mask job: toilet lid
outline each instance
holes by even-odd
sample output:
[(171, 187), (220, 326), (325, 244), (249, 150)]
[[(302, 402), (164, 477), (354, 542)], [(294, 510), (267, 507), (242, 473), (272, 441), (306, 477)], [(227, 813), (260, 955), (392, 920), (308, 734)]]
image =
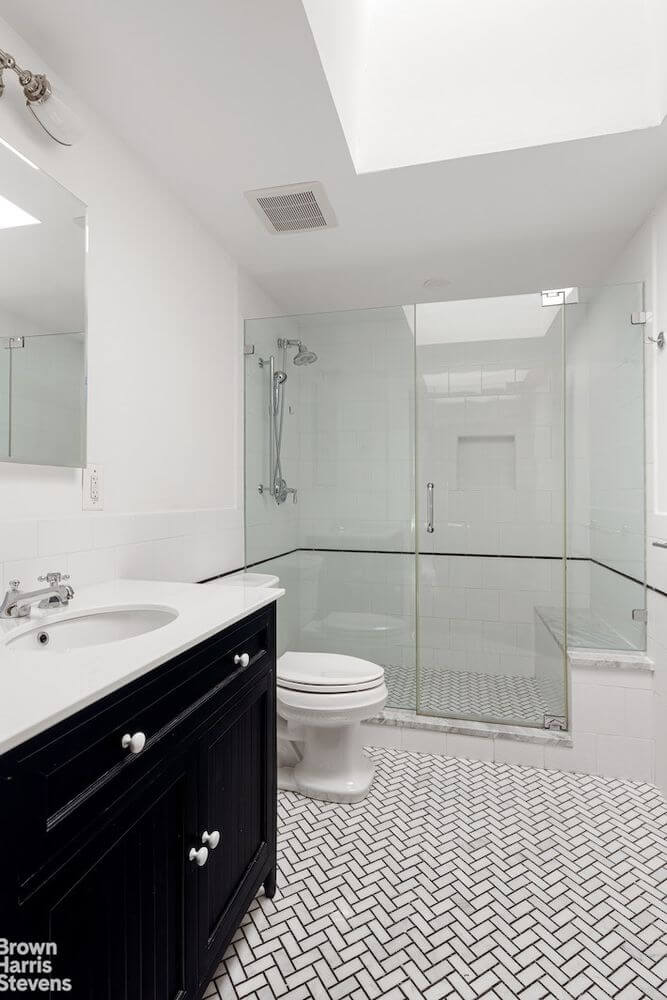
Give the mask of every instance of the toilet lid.
[(380, 686), (384, 680), (384, 671), (382, 667), (369, 661), (347, 655), (326, 653), (288, 651), (278, 659), (277, 670), (277, 682), (279, 686), (291, 690), (324, 693), (340, 693), (367, 690)]

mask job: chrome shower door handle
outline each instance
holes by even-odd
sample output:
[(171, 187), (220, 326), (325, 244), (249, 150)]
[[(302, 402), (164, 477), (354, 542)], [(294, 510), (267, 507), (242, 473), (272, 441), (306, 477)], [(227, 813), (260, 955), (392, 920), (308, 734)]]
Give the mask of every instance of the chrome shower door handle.
[(427, 495), (426, 500), (427, 506), (426, 529), (427, 533), (434, 533), (434, 485), (432, 481), (426, 484), (426, 491)]

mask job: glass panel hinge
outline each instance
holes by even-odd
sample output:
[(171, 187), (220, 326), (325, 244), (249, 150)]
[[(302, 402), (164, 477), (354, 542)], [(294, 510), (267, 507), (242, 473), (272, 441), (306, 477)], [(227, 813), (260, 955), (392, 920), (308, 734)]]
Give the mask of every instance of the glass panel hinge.
[(566, 731), (567, 727), (567, 721), (565, 716), (551, 715), (544, 714), (544, 721), (543, 725), (545, 729), (551, 730)]
[(561, 288), (556, 289), (542, 290), (541, 294), (542, 304), (543, 307), (556, 306), (567, 304), (578, 304), (579, 300), (579, 289), (575, 287)]
[(8, 339), (4, 345), (5, 350), (14, 350), (21, 349), (25, 348), (25, 338), (22, 336), (18, 337), (13, 337)]
[(652, 312), (643, 311), (632, 312), (630, 317), (631, 325), (643, 325), (652, 321), (653, 317)]
[(632, 620), (641, 623), (647, 623), (648, 617), (647, 608), (637, 608), (632, 610)]

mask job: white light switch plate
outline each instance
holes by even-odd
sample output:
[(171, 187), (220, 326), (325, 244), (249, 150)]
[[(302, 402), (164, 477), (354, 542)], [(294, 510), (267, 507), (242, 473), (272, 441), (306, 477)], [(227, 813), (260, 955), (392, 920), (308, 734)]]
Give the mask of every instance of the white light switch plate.
[(103, 472), (102, 467), (95, 463), (91, 463), (83, 470), (82, 481), (82, 510), (100, 510), (104, 509)]

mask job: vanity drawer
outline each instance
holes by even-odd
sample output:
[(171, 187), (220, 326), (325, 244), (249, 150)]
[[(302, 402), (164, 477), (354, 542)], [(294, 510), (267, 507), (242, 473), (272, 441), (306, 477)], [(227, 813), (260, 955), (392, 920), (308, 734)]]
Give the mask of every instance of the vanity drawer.
[[(72, 835), (72, 831), (100, 818), (100, 813), (108, 810), (163, 758), (172, 743), (174, 747), (208, 710), (217, 710), (223, 701), (267, 669), (271, 661), (272, 617), (264, 609), (255, 616), (185, 652), (121, 691), (68, 719), (50, 731), (48, 740), (38, 737), (17, 753), (12, 783), (21, 793), (21, 800), (33, 802), (37, 813), (22, 818), (23, 844), (28, 838), (34, 849), (23, 853), (20, 876), (24, 879), (34, 874)], [(137, 753), (122, 743), (126, 735), (133, 738)]]

